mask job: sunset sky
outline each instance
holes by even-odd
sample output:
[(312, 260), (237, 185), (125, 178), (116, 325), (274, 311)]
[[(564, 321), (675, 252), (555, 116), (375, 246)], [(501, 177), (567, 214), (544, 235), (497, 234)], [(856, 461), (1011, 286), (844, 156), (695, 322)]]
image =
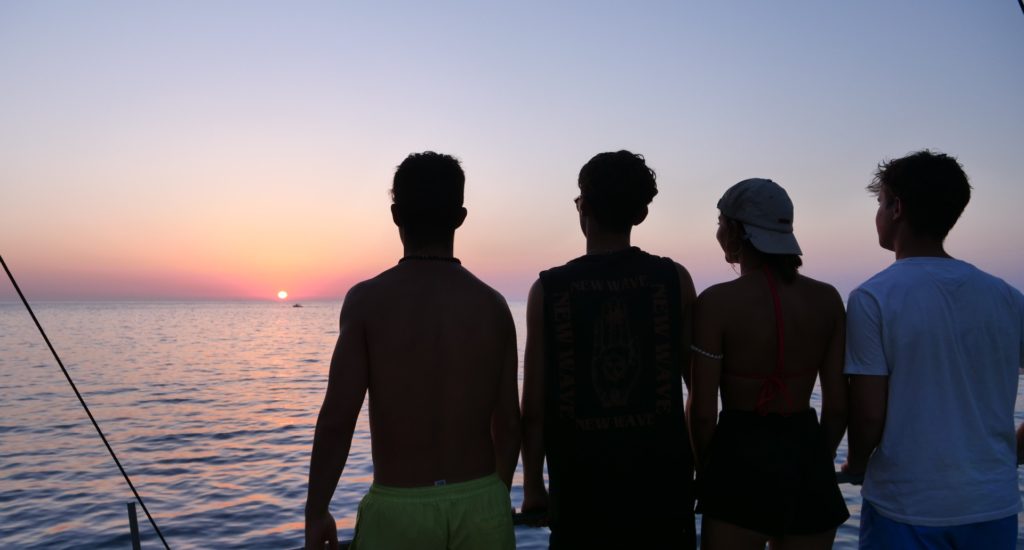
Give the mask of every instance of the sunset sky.
[[(436, 150), (460, 157), (467, 175), (467, 221), (456, 237), (456, 253), (467, 267), (512, 299), (523, 299), (537, 272), (584, 252), (573, 205), (578, 170), (594, 153), (625, 148), (643, 154), (658, 174), (659, 191), (647, 222), (634, 231), (634, 243), (687, 265), (699, 289), (735, 276), (715, 242), (716, 200), (729, 185), (749, 177), (771, 177), (790, 191), (807, 274), (834, 283), (843, 294), (892, 261), (892, 254), (878, 248), (873, 223), (876, 202), (864, 189), (879, 161), (928, 147), (959, 156), (973, 182), (975, 195), (947, 244), (949, 252), (1024, 288), (1024, 184), (1024, 13), (1015, 1), (758, 2), (355, 3), (343, 2), (2, 2), (0, 10), (0, 251), (31, 300), (153, 299), (273, 299), (284, 289), (292, 300), (341, 297), (350, 285), (395, 264), (402, 250), (388, 211), (390, 181), (396, 165), (412, 151)], [(16, 299), (9, 281), (0, 281), (0, 301)]]

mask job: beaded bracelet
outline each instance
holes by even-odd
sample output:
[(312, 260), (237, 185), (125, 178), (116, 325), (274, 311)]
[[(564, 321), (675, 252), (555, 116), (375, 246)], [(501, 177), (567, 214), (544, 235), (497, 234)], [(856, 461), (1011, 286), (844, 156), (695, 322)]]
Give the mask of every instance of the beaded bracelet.
[(690, 349), (695, 352), (713, 360), (721, 360), (724, 358), (724, 354), (714, 354), (706, 351), (694, 345), (690, 345)]

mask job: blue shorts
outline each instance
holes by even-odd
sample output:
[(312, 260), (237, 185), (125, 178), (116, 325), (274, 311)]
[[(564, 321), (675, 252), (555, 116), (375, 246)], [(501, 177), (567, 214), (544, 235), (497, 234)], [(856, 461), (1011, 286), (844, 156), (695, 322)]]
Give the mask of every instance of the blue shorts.
[(961, 549), (1012, 550), (1016, 547), (1018, 528), (1016, 514), (1000, 519), (953, 526), (917, 526), (895, 521), (884, 517), (865, 499), (861, 509), (861, 519), (859, 535), (859, 549), (887, 549), (891, 548), (931, 550)]

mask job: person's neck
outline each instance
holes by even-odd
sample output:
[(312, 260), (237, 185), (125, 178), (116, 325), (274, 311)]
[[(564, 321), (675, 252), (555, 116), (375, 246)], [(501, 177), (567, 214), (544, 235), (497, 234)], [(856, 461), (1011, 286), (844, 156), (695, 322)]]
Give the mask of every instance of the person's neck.
[(586, 243), (586, 255), (597, 255), (614, 253), (631, 248), (630, 236), (628, 235), (607, 236), (604, 238), (591, 238), (588, 236)]
[(403, 244), (403, 257), (438, 258), (453, 258), (453, 241), (448, 242), (423, 244)]
[(602, 230), (596, 223), (589, 223), (585, 231), (586, 241), (586, 255), (597, 255), (613, 253), (631, 248), (631, 231), (621, 232), (610, 232)]
[(927, 257), (950, 258), (952, 257), (944, 250), (943, 241), (927, 238), (923, 238), (912, 236), (905, 236), (894, 243), (893, 251), (895, 254), (896, 260), (900, 260), (913, 257)]
[(740, 266), (740, 275), (742, 276), (750, 273), (763, 271), (764, 267), (764, 260), (758, 255), (746, 253), (742, 255), (739, 262)]

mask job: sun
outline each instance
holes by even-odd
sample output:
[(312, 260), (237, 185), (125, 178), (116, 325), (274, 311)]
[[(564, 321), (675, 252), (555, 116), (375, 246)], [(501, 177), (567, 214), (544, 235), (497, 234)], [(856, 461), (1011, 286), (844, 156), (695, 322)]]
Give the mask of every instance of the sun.
[(287, 291), (283, 290), (282, 290), (277, 293), (277, 297), (281, 300), (287, 299), (288, 295)]

